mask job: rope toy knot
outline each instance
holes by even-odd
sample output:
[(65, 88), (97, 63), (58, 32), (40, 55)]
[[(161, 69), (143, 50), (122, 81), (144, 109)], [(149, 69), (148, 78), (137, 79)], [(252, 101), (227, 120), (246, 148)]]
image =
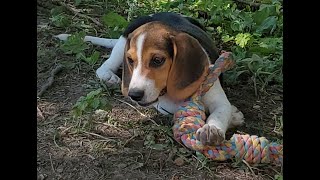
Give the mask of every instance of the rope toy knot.
[(201, 101), (201, 97), (211, 88), (221, 73), (233, 67), (234, 63), (231, 52), (223, 52), (213, 65), (210, 64), (208, 74), (203, 84), (195, 94), (188, 98), (179, 106), (178, 110), (174, 115), (174, 120), (173, 133), (176, 140), (183, 143), (188, 148), (202, 153), (207, 157), (219, 161), (224, 161), (231, 158), (243, 159), (249, 163), (282, 163), (283, 160), (282, 145), (275, 143), (270, 143), (266, 138), (255, 136), (234, 134), (229, 141), (225, 141), (218, 146), (214, 146), (204, 145), (196, 139), (196, 131), (203, 126), (204, 126), (206, 118), (204, 105)]

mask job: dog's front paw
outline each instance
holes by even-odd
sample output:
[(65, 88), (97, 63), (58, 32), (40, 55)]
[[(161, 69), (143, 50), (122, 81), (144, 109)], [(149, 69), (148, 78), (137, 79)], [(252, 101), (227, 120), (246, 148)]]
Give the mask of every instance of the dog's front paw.
[(115, 84), (119, 84), (121, 81), (121, 79), (115, 74), (110, 70), (106, 70), (104, 69), (98, 68), (96, 72), (96, 76), (101, 80), (103, 81), (108, 85)]
[(244, 121), (244, 116), (242, 112), (238, 110), (235, 106), (232, 105), (232, 111), (231, 120), (230, 127), (234, 127), (243, 125)]
[(222, 143), (222, 142), (225, 138), (225, 133), (220, 129), (213, 125), (205, 124), (203, 127), (198, 129), (196, 133), (196, 138), (204, 145), (218, 145)]

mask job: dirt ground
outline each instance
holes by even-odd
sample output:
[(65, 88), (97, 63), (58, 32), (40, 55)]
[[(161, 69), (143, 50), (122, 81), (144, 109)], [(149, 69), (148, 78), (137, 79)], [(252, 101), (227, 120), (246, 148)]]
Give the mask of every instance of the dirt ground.
[[(78, 118), (73, 118), (71, 113), (72, 107), (80, 97), (100, 86), (95, 76), (95, 70), (103, 62), (102, 58), (94, 67), (82, 62), (76, 62), (73, 56), (63, 54), (58, 48), (59, 42), (52, 37), (62, 31), (50, 25), (49, 17), (42, 13), (38, 13), (38, 34), (37, 43), (38, 50), (37, 59), (38, 73), (37, 87), (39, 92), (50, 76), (50, 72), (59, 64), (75, 63), (74, 68), (64, 68), (56, 75), (52, 86), (47, 89), (42, 96), (38, 98), (38, 107), (44, 118), (37, 118), (37, 171), (38, 179), (84, 179), (88, 180), (109, 179), (170, 179), (174, 180), (183, 179), (275, 179), (275, 175), (282, 175), (281, 167), (273, 165), (248, 166), (244, 163), (232, 160), (225, 162), (216, 162), (201, 159), (193, 152), (187, 150), (179, 144), (170, 140), (168, 133), (172, 124), (169, 117), (162, 116), (152, 109), (134, 108), (128, 105), (129, 101), (116, 91), (112, 99), (112, 110), (82, 116)], [(227, 139), (234, 133), (247, 133), (265, 137), (272, 141), (282, 142), (282, 133), (279, 129), (279, 119), (282, 115), (282, 91), (276, 88), (271, 87), (257, 97), (251, 85), (241, 83), (233, 86), (226, 86), (225, 90), (230, 102), (239, 108), (245, 116), (245, 125), (229, 131)], [(165, 144), (165, 148), (153, 149), (149, 146), (150, 138), (160, 144)], [(111, 50), (99, 49), (102, 54), (108, 54)], [(181, 160), (181, 164), (176, 161)]]

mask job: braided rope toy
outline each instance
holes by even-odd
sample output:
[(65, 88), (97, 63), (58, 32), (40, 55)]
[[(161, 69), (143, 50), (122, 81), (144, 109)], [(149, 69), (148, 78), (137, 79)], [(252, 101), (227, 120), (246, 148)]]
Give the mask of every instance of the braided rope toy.
[(230, 140), (222, 142), (219, 146), (215, 146), (203, 145), (200, 141), (196, 139), (196, 131), (203, 126), (206, 118), (204, 106), (200, 98), (210, 89), (221, 73), (231, 68), (234, 64), (230, 52), (223, 52), (217, 60), (214, 65), (210, 65), (206, 79), (202, 85), (196, 93), (184, 101), (180, 106), (178, 110), (174, 115), (174, 125), (173, 127), (174, 137), (178, 142), (182, 142), (187, 148), (200, 152), (210, 159), (220, 161), (224, 161), (232, 158), (243, 159), (247, 162), (252, 164), (263, 163), (271, 163), (282, 164), (283, 158), (282, 145), (275, 143), (270, 143), (266, 138), (253, 135), (246, 135), (234, 134)]

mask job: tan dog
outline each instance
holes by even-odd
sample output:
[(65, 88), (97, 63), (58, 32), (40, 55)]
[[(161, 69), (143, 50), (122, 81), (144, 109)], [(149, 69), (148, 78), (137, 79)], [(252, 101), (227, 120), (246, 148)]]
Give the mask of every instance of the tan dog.
[[(120, 83), (120, 79), (115, 73), (123, 63), (122, 83), (121, 87), (123, 95), (128, 96), (135, 102), (142, 106), (146, 107), (152, 105), (160, 112), (164, 114), (174, 114), (178, 107), (180, 102), (194, 93), (200, 86), (205, 77), (209, 64), (213, 63), (218, 58), (218, 54), (213, 42), (200, 25), (193, 19), (172, 13), (160, 13), (149, 16), (141, 17), (131, 23), (119, 39), (108, 39), (86, 36), (85, 41), (90, 41), (94, 44), (101, 45), (109, 48), (113, 47), (110, 57), (96, 72), (98, 77), (108, 83)], [(197, 139), (203, 143), (211, 145), (221, 143), (225, 138), (225, 133), (229, 127), (239, 125), (243, 123), (243, 114), (235, 107), (230, 104), (222, 88), (219, 80), (217, 80), (208, 92), (204, 95), (203, 100), (206, 110), (209, 114), (205, 125), (197, 131)], [(61, 34), (56, 37), (64, 40), (69, 35)]]

